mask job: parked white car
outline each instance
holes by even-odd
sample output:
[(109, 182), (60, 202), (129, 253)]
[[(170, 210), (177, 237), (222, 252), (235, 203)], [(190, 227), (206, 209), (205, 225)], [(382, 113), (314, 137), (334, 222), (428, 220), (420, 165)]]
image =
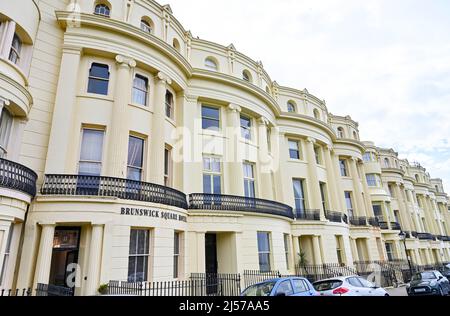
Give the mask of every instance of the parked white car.
[(354, 276), (338, 277), (317, 281), (313, 283), (314, 288), (319, 294), (319, 296), (390, 296), (385, 289), (377, 286), (365, 279), (359, 276)]

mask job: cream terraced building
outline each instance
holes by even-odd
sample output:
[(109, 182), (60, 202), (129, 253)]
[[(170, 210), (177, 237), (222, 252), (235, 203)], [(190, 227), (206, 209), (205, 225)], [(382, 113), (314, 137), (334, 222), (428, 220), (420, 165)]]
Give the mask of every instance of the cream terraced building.
[(238, 52), (233, 45), (225, 46), (193, 37), (175, 18), (169, 5), (162, 5), (150, 0), (23, 0), (0, 2), (0, 151), (0, 289), (35, 287), (39, 283), (67, 286), (68, 274), (76, 270), (76, 295), (93, 295), (99, 286), (111, 280), (164, 281), (187, 279), (193, 273), (241, 273), (245, 270), (278, 270), (283, 273), (294, 273), (299, 253), (303, 252), (310, 264), (338, 263), (349, 266), (360, 261), (405, 259), (406, 255), (399, 234), (406, 231), (407, 252), (414, 263), (422, 265), (450, 260), (448, 196), (444, 192), (441, 179), (432, 179), (423, 167), (398, 158), (398, 153), (360, 140), (357, 123), (348, 116), (336, 116), (328, 112), (325, 102), (303, 90), (281, 86), (268, 75), (262, 64)]

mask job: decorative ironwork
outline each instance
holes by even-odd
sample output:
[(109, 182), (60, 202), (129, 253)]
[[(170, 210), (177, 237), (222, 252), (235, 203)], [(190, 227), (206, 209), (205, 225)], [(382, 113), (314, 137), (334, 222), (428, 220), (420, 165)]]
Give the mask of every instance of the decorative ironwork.
[(200, 210), (223, 211), (229, 211), (248, 212), (268, 214), (286, 217), (294, 219), (294, 215), (292, 207), (278, 202), (267, 200), (237, 196), (213, 194), (197, 193), (189, 194), (189, 209)]
[(295, 212), (295, 216), (296, 220), (305, 221), (320, 221), (320, 210), (315, 209), (313, 210), (297, 209)]
[(353, 226), (367, 226), (367, 218), (363, 216), (361, 217), (350, 217), (350, 224)]
[(119, 178), (97, 176), (75, 175), (45, 175), (44, 183), (41, 190), (41, 194), (46, 195), (92, 196), (111, 197), (116, 197), (122, 199), (156, 203), (173, 206), (185, 209), (188, 207), (185, 194), (181, 192), (171, 188), (155, 184)]
[(11, 189), (20, 191), (28, 194), (33, 198), (36, 194), (36, 185), (37, 175), (34, 171), (29, 168), (15, 162), (1, 158), (0, 159), (0, 186)]

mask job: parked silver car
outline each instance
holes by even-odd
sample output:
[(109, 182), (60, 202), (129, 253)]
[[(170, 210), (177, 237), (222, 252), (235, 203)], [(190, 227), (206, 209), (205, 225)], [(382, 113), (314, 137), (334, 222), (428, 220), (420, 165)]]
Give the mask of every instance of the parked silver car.
[(356, 275), (354, 276), (340, 277), (336, 277), (328, 279), (317, 281), (313, 283), (314, 289), (318, 292), (320, 296), (390, 296), (385, 289), (377, 286), (365, 279)]

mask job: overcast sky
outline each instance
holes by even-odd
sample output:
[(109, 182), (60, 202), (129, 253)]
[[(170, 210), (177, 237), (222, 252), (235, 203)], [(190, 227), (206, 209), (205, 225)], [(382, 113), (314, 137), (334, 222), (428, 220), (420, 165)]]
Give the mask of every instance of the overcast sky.
[(450, 192), (450, 0), (440, 0), (287, 0), (169, 0), (175, 15), (187, 30), (191, 30), (194, 36), (226, 45), (233, 43), (237, 50), (256, 60), (261, 60), (272, 79), (282, 85), (300, 89), (307, 88), (309, 92), (326, 101), (329, 112), (339, 115), (349, 115), (360, 124), (361, 139), (375, 141), (376, 145), (394, 149), (399, 152), (401, 158), (408, 158), (410, 162), (417, 160), (435, 177), (443, 178), (446, 191)]

